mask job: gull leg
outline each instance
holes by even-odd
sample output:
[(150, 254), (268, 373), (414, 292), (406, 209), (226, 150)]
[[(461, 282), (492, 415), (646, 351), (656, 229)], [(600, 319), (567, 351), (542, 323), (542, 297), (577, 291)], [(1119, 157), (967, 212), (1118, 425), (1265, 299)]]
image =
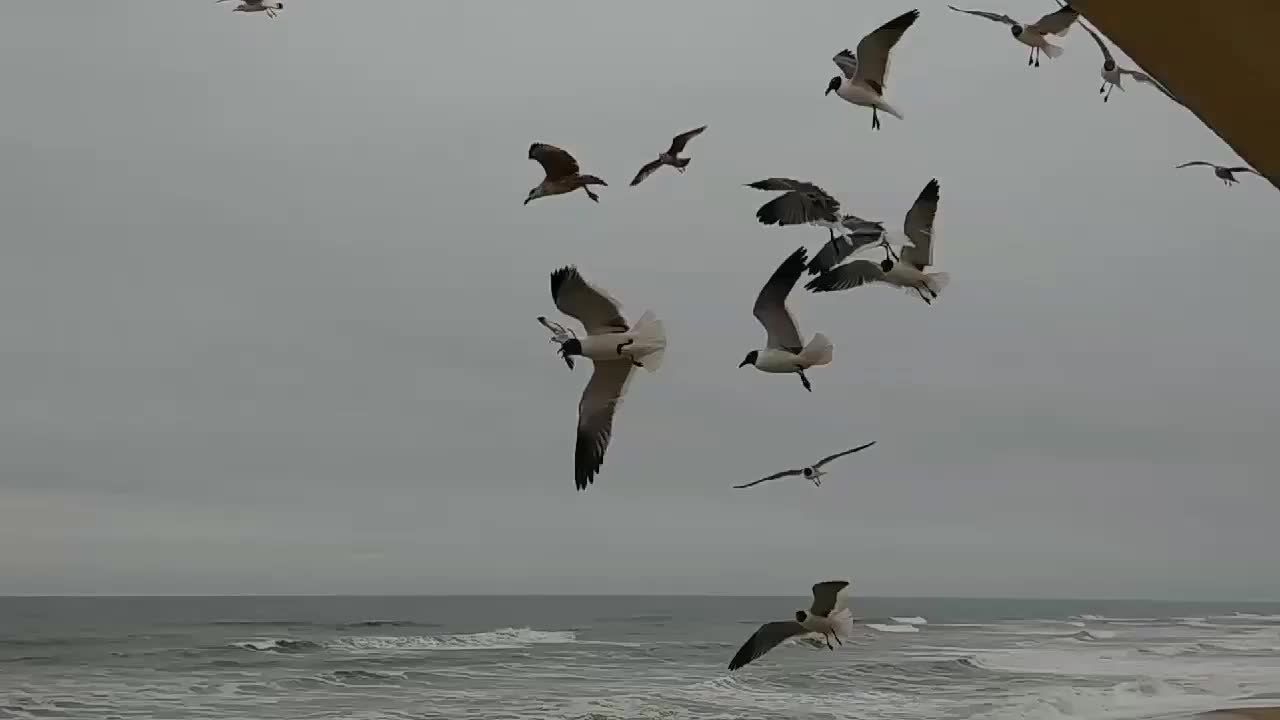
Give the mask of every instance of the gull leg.
[(842, 646), (843, 644), (837, 633), (833, 632), (833, 636), (836, 640), (838, 644)]
[(634, 337), (622, 343), (617, 344), (616, 349), (616, 354), (622, 357), (622, 352), (623, 348), (630, 346), (634, 343)]
[(830, 636), (826, 633), (824, 633), (824, 639), (828, 648), (834, 652), (834, 647), (831, 643)]
[(919, 295), (927, 304), (931, 304), (932, 301), (928, 295), (926, 295), (924, 290), (917, 286), (915, 289)]
[(878, 113), (877, 108), (873, 107), (873, 118), (872, 125), (873, 129), (880, 129), (880, 122), (878, 118)]
[(803, 369), (798, 369), (796, 371), (800, 378), (804, 387), (807, 391), (812, 392), (811, 382), (807, 378)]
[(1106, 91), (1107, 83), (1104, 79), (1104, 81), (1101, 87), (1100, 86), (1099, 94), (1101, 94)]
[(1035, 50), (1036, 49), (1032, 48), (1028, 60), (1028, 66), (1032, 65), (1034, 60)]
[(590, 189), (589, 186), (584, 185), (580, 187), (582, 187), (586, 193), (594, 202), (599, 203), (599, 196)]

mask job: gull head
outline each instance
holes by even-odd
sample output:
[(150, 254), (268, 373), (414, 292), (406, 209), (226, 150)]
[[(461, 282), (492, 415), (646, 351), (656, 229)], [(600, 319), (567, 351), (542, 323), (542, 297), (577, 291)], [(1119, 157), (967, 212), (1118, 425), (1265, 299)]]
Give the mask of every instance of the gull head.
[(795, 613), (796, 622), (800, 623), (804, 623), (807, 617), (806, 611), (802, 610), (797, 610)]
[(758, 359), (759, 353), (757, 350), (751, 350), (745, 357), (743, 361), (739, 364), (739, 368), (750, 365), (754, 366)]
[(894, 264), (893, 260), (887, 257), (881, 261), (880, 266), (882, 271), (887, 273), (891, 270)]
[(1104, 71), (1109, 72), (1116, 70), (1117, 66), (1116, 62), (1113, 60), (1107, 60), (1104, 62), (1103, 69)]
[(573, 355), (583, 355), (581, 341), (576, 338), (565, 341), (561, 343), (560, 354), (571, 371), (574, 367)]
[(841, 86), (842, 80), (841, 76), (832, 77), (825, 91), (824, 96), (838, 90)]
[(530, 190), (524, 202), (525, 205), (534, 200), (543, 196), (542, 189), (542, 184), (536, 186)]
[(1020, 37), (1024, 31), (1024, 27), (1020, 24), (1016, 24), (1011, 27), (1011, 31), (1012, 35), (1016, 38)]

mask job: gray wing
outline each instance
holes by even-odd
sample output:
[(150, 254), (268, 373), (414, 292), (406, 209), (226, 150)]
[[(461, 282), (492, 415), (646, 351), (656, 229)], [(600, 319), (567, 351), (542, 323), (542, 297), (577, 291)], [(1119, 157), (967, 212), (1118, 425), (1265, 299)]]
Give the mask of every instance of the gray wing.
[(1236, 166), (1227, 168), (1228, 171), (1234, 173), (1249, 173), (1261, 176), (1254, 168), (1247, 166)]
[(728, 667), (731, 672), (748, 664), (766, 653), (787, 639), (807, 633), (806, 629), (796, 621), (769, 622), (763, 625), (744, 643), (731, 660)]
[(782, 226), (814, 223), (819, 222), (834, 223), (839, 221), (839, 202), (823, 189), (812, 183), (785, 178), (770, 178), (747, 184), (752, 188), (769, 191), (780, 191), (784, 194), (764, 204), (757, 210), (756, 217), (761, 224)]
[(614, 414), (625, 392), (633, 367), (630, 360), (594, 361), (594, 370), (580, 400), (575, 449), (574, 477), (577, 489), (582, 490), (594, 482), (594, 476), (599, 472), (611, 438)]
[(812, 276), (830, 269), (842, 262), (848, 257), (861, 249), (882, 242), (884, 231), (882, 223), (862, 220), (853, 216), (845, 216), (841, 224), (850, 232), (833, 238), (823, 245), (810, 262), (807, 269)]
[(689, 141), (703, 132), (707, 129), (707, 125), (702, 126), (678, 135), (673, 138), (668, 154), (673, 156), (678, 154), (683, 151)]
[(889, 21), (862, 39), (857, 45), (857, 74), (854, 81), (860, 80), (870, 85), (878, 92), (883, 91), (889, 66), (891, 51), (908, 28), (918, 19), (920, 14), (918, 10), (911, 10)]
[(849, 581), (838, 580), (836, 581), (826, 581), (815, 584), (812, 588), (813, 600), (810, 611), (814, 615), (826, 617), (835, 609), (839, 599), (839, 593), (849, 585)]
[(848, 49), (844, 49), (831, 58), (845, 78), (852, 78), (856, 75), (859, 65), (858, 57), (854, 53)]
[(663, 165), (662, 159), (654, 159), (642, 167), (638, 172), (630, 184), (632, 187), (636, 186)]
[(555, 271), (551, 275), (551, 290), (555, 305), (565, 314), (573, 317), (581, 322), (589, 335), (628, 331), (629, 327), (620, 312), (620, 304), (606, 292), (587, 282), (574, 266), (568, 266)]
[(1175, 169), (1179, 169), (1194, 166), (1203, 166), (1215, 168), (1220, 167), (1215, 164), (1203, 161), (1192, 161), (1175, 166)]
[(1114, 58), (1108, 47), (1100, 35), (1086, 24), (1081, 23), (1082, 26), (1093, 39), (1098, 46), (1104, 57), (1104, 63), (1115, 63)]
[(1007, 15), (977, 10), (967, 10), (948, 5), (949, 8), (955, 11), (980, 17), (1007, 25), (1011, 26), (1019, 24), (1016, 20)]
[(804, 271), (807, 252), (802, 246), (785, 259), (770, 277), (758, 295), (753, 307), (753, 314), (765, 328), (767, 333), (767, 348), (779, 348), (798, 353), (804, 346), (797, 323), (786, 305), (787, 297)]
[(758, 190), (779, 192), (794, 191), (825, 193), (820, 187), (812, 183), (789, 178), (773, 177), (750, 183), (746, 185)]
[(1068, 5), (1042, 17), (1038, 21), (1027, 28), (1029, 31), (1060, 36), (1066, 35), (1070, 27), (1079, 17), (1078, 11)]
[(863, 259), (855, 260), (822, 273), (808, 283), (805, 287), (814, 292), (828, 292), (845, 290), (861, 286), (871, 282), (883, 281), (885, 275), (878, 263)]
[(1122, 75), (1129, 76), (1139, 83), (1153, 86), (1171, 100), (1179, 104), (1183, 104), (1170, 91), (1159, 82), (1151, 76), (1141, 71), (1121, 68), (1119, 71)]
[(922, 270), (932, 264), (932, 252), (933, 228), (939, 201), (939, 182), (933, 178), (921, 192), (906, 215), (904, 223), (904, 233), (912, 242), (912, 246), (904, 247), (901, 252), (902, 259)]
[(857, 447), (825, 457), (814, 465), (815, 468), (820, 468), (836, 459), (868, 448), (876, 444), (876, 440)]
[(762, 483), (768, 481), (790, 476), (797, 476), (803, 474), (803, 471), (799, 469), (793, 469), (789, 470), (781, 471), (755, 481), (741, 485), (736, 485), (732, 487), (735, 489), (741, 489), (751, 487)]
[(575, 175), (579, 173), (579, 166), (575, 158), (565, 150), (545, 143), (536, 142), (530, 145), (528, 155), (529, 159), (535, 160), (543, 167), (546, 178), (552, 180)]

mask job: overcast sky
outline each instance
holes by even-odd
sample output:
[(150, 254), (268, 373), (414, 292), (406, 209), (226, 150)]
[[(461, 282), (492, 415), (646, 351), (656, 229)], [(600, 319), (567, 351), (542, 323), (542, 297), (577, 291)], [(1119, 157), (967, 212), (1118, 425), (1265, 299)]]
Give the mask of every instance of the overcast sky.
[[(11, 4), (0, 27), (0, 219), (0, 593), (795, 593), (821, 577), (851, 577), (859, 594), (1122, 596), (1230, 599), (1280, 597), (1280, 391), (1276, 329), (1277, 193), (1257, 177), (1226, 190), (1206, 169), (1172, 170), (1183, 160), (1238, 161), (1191, 113), (1141, 85), (1100, 102), (1099, 54), (1085, 34), (1069, 34), (1064, 57), (1033, 70), (1006, 28), (928, 3), (897, 49), (888, 94), (905, 115), (872, 132), (869, 112), (824, 95), (835, 53), (910, 6), (894, 0), (851, 2), (464, 2), (291, 0), (277, 21), (200, 0)], [(846, 211), (895, 223), (930, 177), (942, 184), (935, 260), (953, 281), (933, 307), (886, 287), (791, 299), (802, 328), (834, 339), (835, 363), (812, 371), (813, 395), (795, 379), (735, 367), (765, 336), (749, 311), (756, 291), (786, 254), (826, 239), (821, 229), (759, 227), (752, 213), (768, 197), (742, 185), (773, 174), (813, 180), (844, 200)], [(573, 490), (575, 408), (591, 364), (567, 371), (534, 316), (555, 313), (547, 273), (569, 262), (621, 299), (630, 318), (651, 307), (665, 320), (671, 343), (663, 371), (632, 382), (602, 474), (586, 493)], [(562, 145), (610, 183), (597, 207), (581, 193), (520, 204), (542, 172), (525, 154), (533, 140)], [(873, 439), (878, 446), (841, 462), (820, 490), (798, 482), (735, 492), (728, 486)], [(687, 176), (663, 170), (634, 190), (625, 184), (675, 133), (706, 123)], [(989, 0), (984, 8), (1035, 18), (1053, 3)]]

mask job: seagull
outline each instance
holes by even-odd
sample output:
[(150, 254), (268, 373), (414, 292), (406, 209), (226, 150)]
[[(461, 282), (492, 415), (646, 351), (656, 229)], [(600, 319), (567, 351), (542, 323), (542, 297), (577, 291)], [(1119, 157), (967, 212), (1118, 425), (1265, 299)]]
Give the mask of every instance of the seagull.
[(786, 304), (787, 297), (805, 269), (806, 251), (802, 246), (785, 259), (762, 288), (753, 307), (753, 313), (767, 331), (766, 350), (751, 350), (740, 364), (739, 368), (750, 365), (766, 373), (797, 373), (807, 391), (813, 392), (804, 370), (810, 367), (829, 364), (833, 357), (833, 345), (823, 333), (816, 333), (805, 347), (798, 326)]
[(833, 60), (842, 74), (831, 79), (824, 95), (834, 92), (841, 98), (856, 105), (873, 107), (872, 128), (879, 129), (878, 109), (901, 120), (904, 116), (884, 100), (883, 95), (891, 52), (904, 33), (920, 16), (919, 10), (911, 10), (891, 20), (859, 41), (856, 55), (847, 48), (834, 56)]
[(934, 178), (924, 188), (907, 213), (904, 223), (904, 234), (911, 244), (902, 247), (898, 261), (887, 258), (879, 263), (863, 259), (855, 260), (826, 271), (807, 284), (806, 288), (814, 292), (826, 292), (850, 289), (871, 282), (878, 282), (900, 287), (917, 294), (930, 305), (949, 281), (948, 273), (925, 273), (926, 268), (932, 264), (933, 229), (939, 200), (939, 184)]
[(794, 620), (765, 623), (744, 643), (731, 660), (728, 667), (731, 672), (745, 666), (788, 639), (808, 633), (821, 634), (829, 649), (834, 650), (830, 638), (834, 637), (839, 644), (843, 644), (841, 638), (851, 634), (854, 621), (849, 610), (842, 607), (837, 609), (841, 599), (840, 594), (850, 583), (844, 580), (832, 580), (818, 583), (812, 586), (813, 601), (808, 611), (796, 610)]
[[(272, 4), (268, 4), (263, 0), (242, 0), (241, 4), (234, 8), (232, 12), (243, 12), (247, 13), (258, 12), (265, 12), (269, 18), (273, 18), (277, 17), (277, 11), (284, 8), (284, 2), (277, 2)], [(227, 0), (216, 0), (217, 4)]]
[[(620, 311), (620, 304), (606, 292), (588, 283), (574, 266), (567, 266), (551, 273), (551, 290), (554, 303), (559, 310), (581, 322), (588, 333), (585, 339), (570, 337), (561, 341), (560, 354), (570, 369), (574, 367), (573, 356), (584, 356), (593, 360), (594, 370), (580, 400), (576, 440), (574, 477), (577, 489), (582, 490), (592, 483), (602, 464), (611, 436), (615, 411), (625, 392), (634, 367), (642, 367), (653, 373), (659, 368), (665, 351), (666, 337), (662, 322), (650, 311), (645, 312), (635, 326), (629, 326)], [(564, 327), (548, 321), (543, 323), (559, 337)]]
[(543, 143), (535, 142), (529, 147), (528, 158), (536, 161), (543, 167), (545, 174), (543, 181), (529, 192), (524, 204), (541, 197), (569, 193), (579, 188), (583, 189), (592, 200), (598, 203), (600, 198), (589, 188), (590, 184), (607, 186), (606, 182), (596, 176), (581, 174), (577, 161), (567, 152), (557, 147)]
[(809, 182), (787, 178), (774, 177), (746, 184), (753, 189), (783, 193), (762, 205), (756, 212), (757, 219), (761, 224), (784, 226), (805, 224), (828, 228), (831, 241), (835, 241), (837, 229), (844, 235), (851, 235), (848, 240), (859, 248), (872, 243), (879, 237), (868, 239), (869, 225), (878, 225), (852, 215), (841, 215), (839, 201), (817, 185)]
[(1010, 26), (1013, 37), (1020, 42), (1032, 48), (1027, 65), (1040, 66), (1039, 56), (1042, 51), (1051, 59), (1059, 57), (1063, 51), (1062, 47), (1049, 43), (1046, 39), (1047, 35), (1064, 36), (1080, 14), (1068, 4), (1029, 25), (1023, 25), (1007, 15), (977, 10), (966, 10), (948, 5), (951, 10), (980, 17)]
[(1215, 176), (1222, 180), (1226, 186), (1238, 183), (1234, 176), (1235, 173), (1249, 173), (1261, 176), (1257, 171), (1247, 166), (1238, 166), (1234, 167), (1224, 166), (1202, 161), (1193, 161), (1178, 165), (1175, 169), (1179, 169), (1194, 166), (1205, 166), (1213, 168)]
[(1081, 25), (1097, 44), (1103, 56), (1104, 61), (1100, 73), (1103, 83), (1098, 93), (1104, 94), (1103, 101), (1107, 102), (1113, 89), (1118, 87), (1123, 91), (1122, 81), (1123, 77), (1128, 76), (1140, 83), (1151, 85), (1163, 93), (1170, 99), (1181, 104), (1165, 87), (1149, 75), (1143, 72), (1131, 69), (1121, 68), (1115, 60), (1110, 50), (1100, 35), (1082, 21)]
[(813, 482), (816, 487), (821, 485), (821, 476), (828, 474), (820, 468), (841, 457), (857, 452), (875, 445), (875, 440), (857, 447), (825, 457), (815, 464), (801, 468), (782, 471), (749, 483), (732, 486), (736, 489), (748, 488), (768, 481), (791, 476), (801, 476)]
[(634, 188), (663, 165), (669, 165), (675, 167), (682, 175), (691, 159), (678, 157), (689, 141), (706, 130), (708, 126), (704, 125), (680, 134), (674, 137), (668, 150), (659, 154), (656, 160), (651, 161), (640, 169), (630, 184)]

